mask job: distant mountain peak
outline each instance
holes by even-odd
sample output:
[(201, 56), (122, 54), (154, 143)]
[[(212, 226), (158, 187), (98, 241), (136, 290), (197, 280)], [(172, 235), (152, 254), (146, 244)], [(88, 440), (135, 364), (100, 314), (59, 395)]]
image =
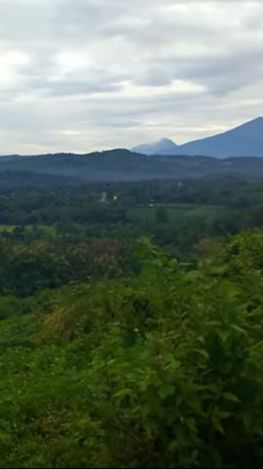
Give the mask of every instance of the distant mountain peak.
[(169, 144), (176, 145), (174, 141), (168, 138), (163, 138), (159, 140), (159, 143), (165, 144)]
[(146, 144), (134, 147), (132, 150), (138, 153), (149, 155), (157, 154), (162, 155), (173, 155), (176, 151), (177, 147), (176, 143), (172, 140), (168, 138), (162, 138), (156, 142), (148, 144)]

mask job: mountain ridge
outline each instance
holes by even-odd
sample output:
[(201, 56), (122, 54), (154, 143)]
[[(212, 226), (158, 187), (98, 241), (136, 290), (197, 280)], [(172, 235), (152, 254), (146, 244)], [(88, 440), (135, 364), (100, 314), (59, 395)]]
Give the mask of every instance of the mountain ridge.
[[(239, 157), (243, 156), (245, 157), (252, 156), (263, 157), (263, 117), (260, 116), (226, 131), (208, 137), (203, 139), (192, 140), (181, 145), (178, 145), (169, 139), (162, 139), (158, 142), (150, 144), (141, 145), (133, 147), (132, 150), (138, 152), (148, 155), (183, 155), (194, 156), (198, 155), (209, 156), (218, 158)], [(163, 142), (169, 141), (170, 152), (166, 154), (166, 149)]]

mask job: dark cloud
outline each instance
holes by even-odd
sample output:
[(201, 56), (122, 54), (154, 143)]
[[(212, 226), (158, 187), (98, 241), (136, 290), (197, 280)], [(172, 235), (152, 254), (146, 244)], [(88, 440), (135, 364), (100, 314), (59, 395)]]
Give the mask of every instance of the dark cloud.
[(167, 136), (179, 141), (208, 134), (262, 114), (263, 56), (262, 48), (263, 32), (263, 0), (132, 0), (5, 0), (0, 1), (0, 123), (1, 153), (19, 151), (28, 152), (56, 150), (87, 151), (91, 149), (112, 146), (131, 146), (142, 141)]

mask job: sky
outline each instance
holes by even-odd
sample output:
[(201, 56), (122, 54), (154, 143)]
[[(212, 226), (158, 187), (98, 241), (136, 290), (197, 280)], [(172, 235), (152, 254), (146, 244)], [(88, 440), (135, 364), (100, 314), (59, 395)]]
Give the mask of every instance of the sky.
[(86, 153), (90, 151), (133, 146), (167, 137), (179, 144), (220, 132), (263, 114), (263, 0), (0, 0), (0, 154), (31, 154), (62, 151)]

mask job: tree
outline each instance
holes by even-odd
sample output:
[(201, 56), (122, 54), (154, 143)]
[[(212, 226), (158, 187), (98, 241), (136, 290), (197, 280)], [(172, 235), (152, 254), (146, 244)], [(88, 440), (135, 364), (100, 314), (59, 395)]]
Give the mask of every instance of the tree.
[(168, 223), (169, 221), (169, 217), (167, 209), (163, 207), (159, 207), (155, 210), (155, 214), (156, 222), (157, 224), (161, 224)]

